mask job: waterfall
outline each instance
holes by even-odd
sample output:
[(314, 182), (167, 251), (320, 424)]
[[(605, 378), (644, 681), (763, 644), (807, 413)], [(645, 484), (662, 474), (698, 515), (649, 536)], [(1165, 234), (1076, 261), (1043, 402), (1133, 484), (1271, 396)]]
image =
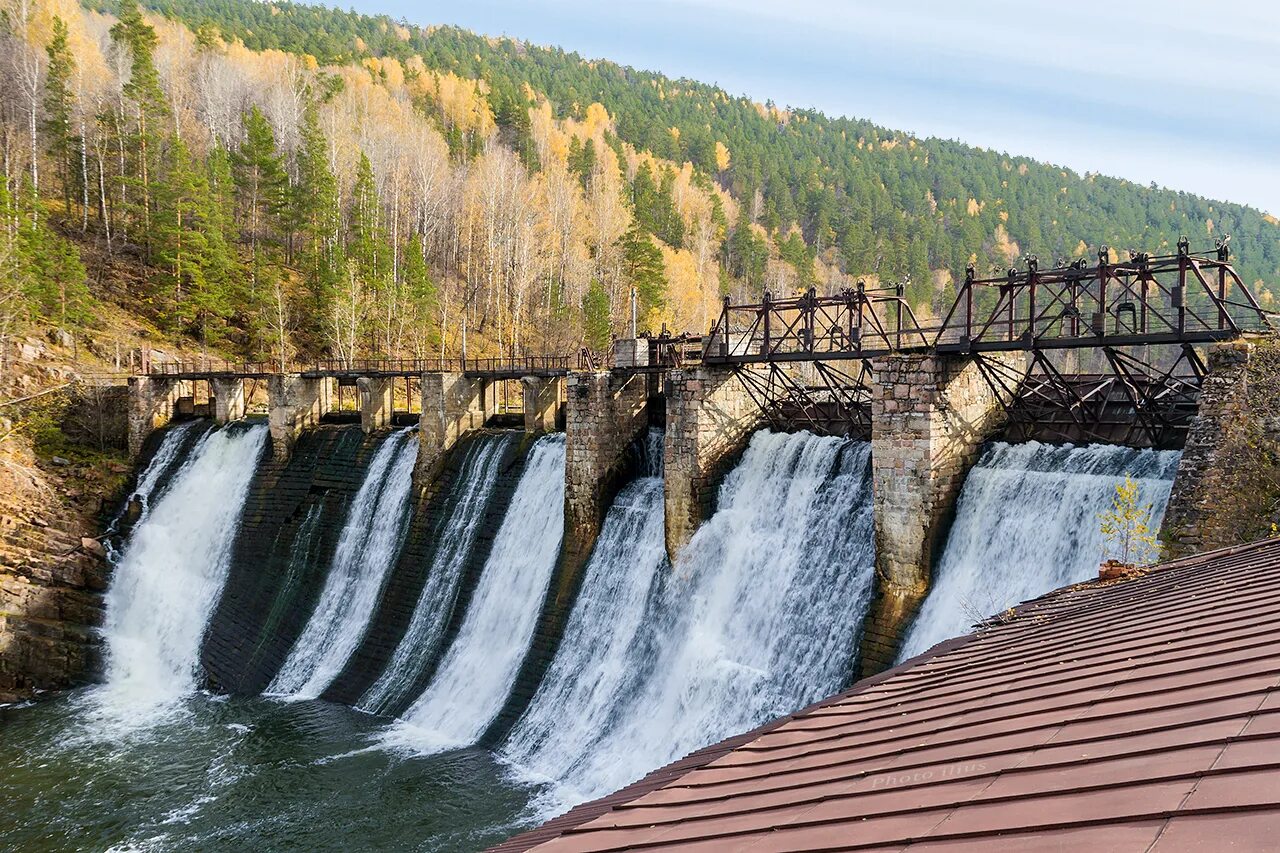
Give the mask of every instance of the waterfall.
[(172, 474), (189, 436), (196, 430), (205, 425), (197, 421), (190, 421), (173, 427), (166, 431), (161, 443), (137, 481), (133, 494), (141, 501), (144, 511), (166, 477)]
[(974, 622), (1051, 590), (1095, 576), (1105, 548), (1098, 516), (1111, 508), (1117, 486), (1127, 473), (1139, 483), (1141, 502), (1153, 505), (1153, 528), (1159, 528), (1181, 453), (1098, 445), (1079, 447), (1030, 443), (1013, 445), (998, 442), (988, 447), (966, 479), (957, 503), (956, 513), (932, 587), (905, 640), (899, 659), (905, 660), (950, 637), (966, 633)]
[(410, 618), (409, 626), (380, 677), (361, 698), (356, 706), (372, 713), (382, 713), (406, 699), (405, 694), (420, 677), (436, 651), (459, 591), (464, 566), (478, 534), (481, 521), (501, 471), (503, 457), (513, 437), (509, 435), (480, 436), (470, 443), (453, 489), (457, 499), (444, 511), (444, 522), (435, 530), (436, 550), (426, 576), (426, 581)]
[(384, 582), (398, 554), (407, 517), (418, 441), (415, 434), (409, 428), (392, 434), (381, 443), (354, 498), (316, 609), (265, 693), (297, 699), (316, 698), (333, 681), (364, 636)]
[[(235, 527), (268, 434), (266, 427), (236, 425), (205, 433), (132, 531), (115, 570), (107, 596), (103, 632), (107, 647), (106, 686), (101, 695), (110, 705), (129, 709), (166, 706), (197, 689), (199, 646), (208, 618), (226, 579)], [(139, 494), (150, 494), (157, 486), (151, 472), (173, 467), (171, 448), (181, 446), (185, 433), (180, 429), (171, 431), (140, 481)]]
[(645, 477), (624, 490), (609, 513), (553, 666), (503, 748), (503, 756), (526, 781), (555, 781), (536, 805), (545, 815), (616, 789), (654, 768), (709, 743), (805, 705), (841, 688), (850, 675), (858, 628), (869, 603), (873, 576), (873, 534), (868, 445), (806, 434), (756, 433), (743, 457), (720, 488), (718, 508), (669, 569), (664, 559), (661, 480)]
[(565, 440), (563, 435), (548, 435), (534, 445), (473, 596), (465, 620), (428, 687), (403, 716), (388, 738), (389, 742), (421, 750), (440, 750), (474, 743), (500, 711), (529, 645), (559, 553), (563, 530)]

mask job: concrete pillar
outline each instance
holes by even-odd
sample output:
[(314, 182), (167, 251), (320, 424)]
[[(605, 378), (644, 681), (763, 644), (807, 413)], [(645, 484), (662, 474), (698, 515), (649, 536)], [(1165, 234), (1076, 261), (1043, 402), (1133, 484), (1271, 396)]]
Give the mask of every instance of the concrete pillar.
[(363, 432), (367, 434), (390, 425), (394, 411), (394, 378), (359, 377), (357, 383), (361, 408), (361, 424)]
[[(936, 355), (892, 355), (873, 360), (872, 447), (877, 586), (861, 644), (864, 677), (892, 666), (900, 645), (902, 631), (908, 626), (928, 590), (934, 565), (952, 517), (955, 502), (968, 472), (976, 460), (983, 443), (994, 436), (1004, 420), (1002, 405), (970, 357)], [(1026, 362), (1022, 354), (1000, 356), (1015, 365)]]
[(216, 422), (222, 424), (242, 419), (246, 413), (245, 379), (236, 377), (210, 378), (210, 388), (213, 405), (213, 415)]
[(420, 449), (418, 459), (417, 471), (430, 477), (446, 452), (468, 431), (482, 428), (486, 422), (484, 400), (484, 380), (468, 378), (462, 372), (424, 373), (420, 381), (422, 400), (419, 428)]
[(563, 377), (543, 377), (527, 376), (522, 378), (525, 431), (534, 434), (541, 434), (554, 431), (556, 427), (556, 420), (563, 384)]
[[(1269, 398), (1274, 394), (1275, 368), (1260, 364), (1258, 344), (1241, 341), (1213, 345), (1208, 352), (1208, 372), (1202, 383), (1197, 415), (1190, 426), (1162, 524), (1163, 558), (1172, 559), (1266, 535), (1269, 520), (1256, 498), (1265, 492), (1250, 475), (1266, 467), (1267, 447), (1280, 444), (1280, 409)], [(1274, 352), (1278, 343), (1268, 342), (1261, 344)]]
[(648, 384), (646, 375), (615, 371), (596, 373), (570, 373), (566, 379), (566, 451), (565, 528), (561, 576), (572, 583), (595, 542), (608, 507), (629, 473), (627, 452), (633, 441), (648, 428)]
[(673, 561), (701, 523), (711, 514), (719, 481), (741, 454), (752, 434), (762, 423), (764, 416), (732, 368), (703, 366), (693, 369), (670, 371), (666, 383), (666, 429), (664, 441), (664, 506), (666, 547), (669, 558)]
[(305, 377), (298, 373), (272, 374), (268, 380), (269, 423), (273, 452), (278, 459), (287, 457), (295, 440), (303, 430), (317, 426), (330, 407), (329, 382), (323, 378)]
[(136, 376), (129, 379), (129, 404), (127, 442), (130, 455), (135, 457), (140, 453), (145, 442), (153, 431), (167, 425), (174, 416), (177, 400), (181, 393), (181, 384), (178, 380), (162, 377)]
[(480, 396), (482, 411), (482, 426), (488, 423), (490, 419), (497, 415), (499, 410), (501, 389), (500, 380), (475, 380), (481, 384), (481, 392)]

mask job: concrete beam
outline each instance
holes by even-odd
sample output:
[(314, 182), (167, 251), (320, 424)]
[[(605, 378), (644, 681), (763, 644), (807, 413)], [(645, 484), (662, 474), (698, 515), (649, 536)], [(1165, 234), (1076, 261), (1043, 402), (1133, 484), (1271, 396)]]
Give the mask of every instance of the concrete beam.
[(482, 428), (486, 422), (485, 395), (486, 380), (466, 377), (462, 372), (424, 373), (420, 382), (422, 401), (419, 423), (420, 448), (418, 458), (418, 472), (430, 475), (444, 455), (468, 431)]
[(672, 563), (700, 525), (711, 514), (716, 491), (725, 472), (738, 458), (754, 431), (762, 424), (763, 415), (732, 368), (703, 366), (695, 369), (670, 371), (666, 384), (666, 429), (664, 441), (664, 505), (666, 548)]
[(394, 378), (360, 377), (356, 382), (360, 400), (361, 412), (361, 424), (363, 432), (368, 434), (391, 424), (394, 408)]
[(269, 426), (272, 442), (273, 453), (279, 460), (287, 457), (297, 437), (303, 430), (317, 426), (321, 418), (330, 409), (330, 389), (327, 379), (306, 377), (296, 373), (272, 374), (268, 379)]
[(178, 397), (181, 396), (181, 381), (162, 377), (136, 376), (129, 379), (129, 403), (127, 437), (128, 450), (131, 456), (136, 457), (153, 431), (167, 425), (173, 418)]
[(233, 377), (218, 377), (209, 380), (213, 406), (213, 416), (216, 423), (223, 424), (242, 419), (246, 413), (245, 379)]
[[(894, 355), (872, 360), (875, 383), (872, 396), (872, 460), (875, 521), (877, 587), (861, 645), (864, 676), (874, 674), (894, 664), (904, 629), (908, 626), (929, 588), (935, 559), (943, 543), (960, 489), (984, 442), (993, 437), (1004, 422), (1003, 406), (972, 360), (962, 356)], [(1026, 362), (1022, 354), (1002, 356), (1015, 365)]]
[(527, 376), (522, 378), (525, 431), (536, 435), (554, 431), (564, 383), (561, 377), (543, 377)]

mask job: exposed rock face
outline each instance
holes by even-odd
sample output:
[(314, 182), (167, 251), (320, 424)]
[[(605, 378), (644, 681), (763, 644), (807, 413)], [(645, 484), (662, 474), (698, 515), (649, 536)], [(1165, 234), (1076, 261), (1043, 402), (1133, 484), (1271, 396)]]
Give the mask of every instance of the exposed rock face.
[(98, 647), (94, 632), (102, 617), (102, 595), (109, 577), (109, 566), (95, 537), (92, 520), (79, 516), (53, 479), (39, 469), (29, 449), (12, 439), (0, 444), (0, 702), (26, 699), (42, 691), (63, 689), (84, 682), (95, 667)]

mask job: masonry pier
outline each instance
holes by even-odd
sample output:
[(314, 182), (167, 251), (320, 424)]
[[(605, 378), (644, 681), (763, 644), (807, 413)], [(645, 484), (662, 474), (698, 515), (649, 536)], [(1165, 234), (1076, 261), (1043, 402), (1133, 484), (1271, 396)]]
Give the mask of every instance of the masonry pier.
[(330, 387), (327, 378), (305, 376), (299, 373), (271, 374), (268, 378), (268, 402), (269, 424), (273, 455), (278, 459), (284, 459), (288, 457), (297, 438), (304, 430), (313, 428), (319, 424), (322, 417), (330, 408)]
[(152, 376), (134, 376), (129, 379), (128, 448), (131, 457), (137, 457), (146, 441), (153, 431), (167, 425), (174, 417), (177, 401), (181, 394), (181, 381), (175, 378)]
[(447, 453), (467, 431), (483, 428), (487, 418), (487, 410), (485, 400), (485, 380), (476, 378), (470, 378), (459, 372), (422, 373), (420, 385), (422, 401), (419, 423), (419, 440), (418, 471), (429, 477)]
[(648, 384), (646, 375), (619, 371), (569, 374), (566, 381), (566, 441), (565, 538), (561, 560), (572, 569), (567, 574), (574, 577), (585, 562), (596, 540), (609, 505), (629, 474), (627, 453), (632, 444), (648, 427)]
[(524, 428), (526, 432), (537, 435), (555, 431), (563, 393), (564, 381), (562, 377), (523, 376), (521, 380), (523, 392)]
[(699, 525), (711, 515), (719, 482), (740, 456), (755, 429), (761, 425), (764, 416), (735, 372), (755, 367), (708, 366), (671, 371), (666, 378), (666, 429), (664, 441), (664, 509), (666, 550), (671, 561), (688, 542)]
[(1235, 499), (1232, 472), (1241, 466), (1261, 464), (1256, 459), (1240, 458), (1240, 454), (1256, 454), (1269, 441), (1280, 441), (1280, 410), (1262, 404), (1251, 395), (1251, 385), (1276, 381), (1274, 375), (1265, 375), (1275, 368), (1259, 365), (1258, 345), (1244, 340), (1213, 345), (1208, 353), (1207, 374), (1203, 380), (1197, 414), (1191, 423), (1164, 517), (1160, 537), (1166, 559), (1174, 559), (1238, 542), (1224, 509)]
[(216, 423), (223, 424), (242, 419), (246, 413), (246, 404), (245, 379), (240, 377), (214, 377), (209, 380), (210, 393), (212, 400), (213, 417)]
[(383, 377), (366, 376), (355, 379), (360, 403), (362, 432), (368, 434), (391, 424), (394, 411), (394, 377)]
[[(876, 590), (861, 644), (863, 675), (872, 675), (893, 665), (903, 634), (928, 590), (935, 561), (954, 511), (954, 504), (968, 472), (977, 459), (982, 444), (993, 437), (1003, 422), (1003, 407), (971, 359), (962, 355), (887, 355), (871, 361), (875, 381), (872, 392), (872, 459), (876, 552)], [(1023, 358), (1017, 353), (999, 356), (1015, 364)]]

